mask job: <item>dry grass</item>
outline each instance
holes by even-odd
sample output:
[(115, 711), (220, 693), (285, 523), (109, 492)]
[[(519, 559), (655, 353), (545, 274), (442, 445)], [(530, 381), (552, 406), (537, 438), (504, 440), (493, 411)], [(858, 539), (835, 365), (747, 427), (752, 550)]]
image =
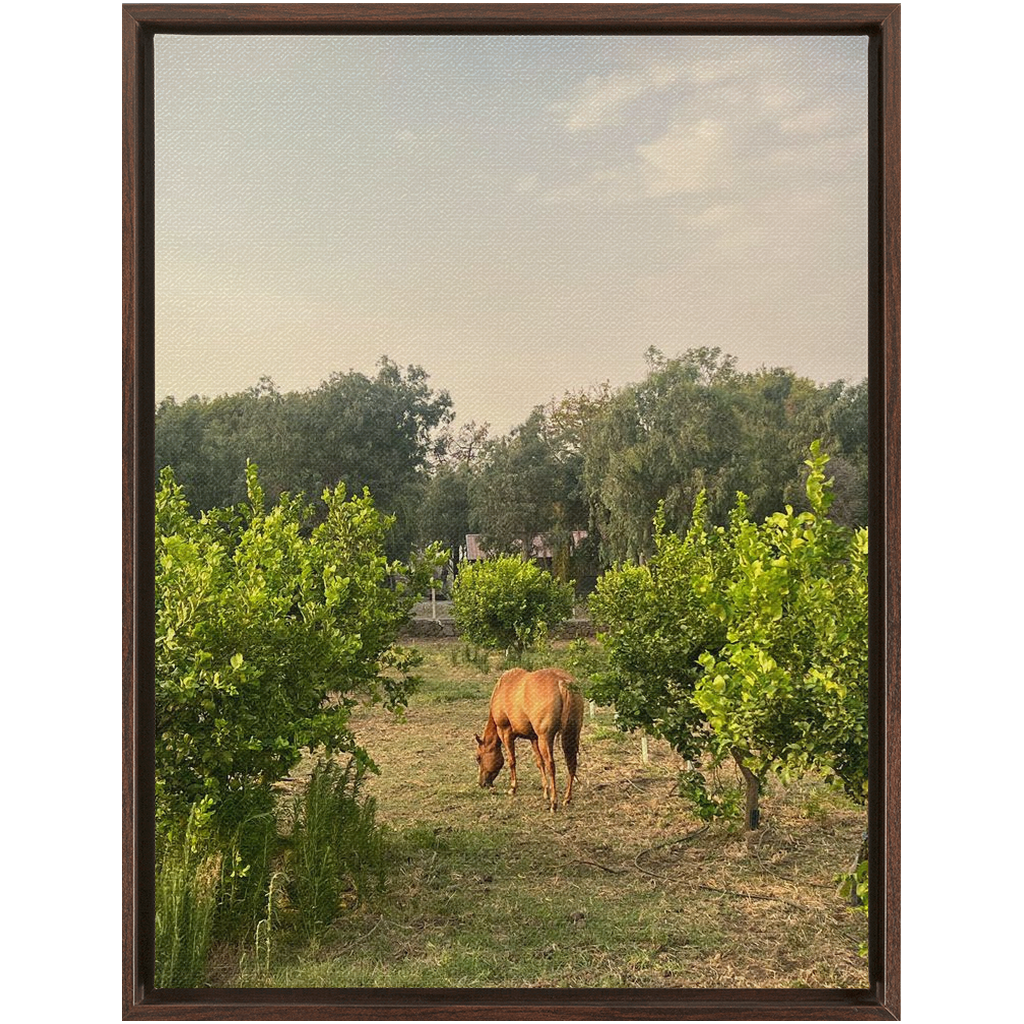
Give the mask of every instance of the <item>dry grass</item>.
[[(865, 824), (865, 813), (813, 779), (770, 788), (762, 804), (762, 827), (752, 840), (722, 823), (705, 830), (674, 791), (681, 760), (665, 743), (650, 740), (650, 763), (642, 763), (639, 737), (619, 734), (607, 708), (585, 718), (574, 803), (553, 815), (544, 808), (540, 779), (527, 743), (522, 744), (519, 793), (513, 800), (501, 788), (506, 771), (490, 792), (477, 787), (473, 734), (484, 729), (489, 693), (500, 667), (495, 660), (488, 673), (466, 663), (452, 664), (452, 641), (424, 642), (426, 684), (401, 720), (377, 709), (362, 710), (355, 718), (356, 735), (382, 769), (365, 787), (378, 801), (378, 820), (389, 829), (393, 860), (390, 896), (349, 916), (319, 948), (283, 951), (267, 984), (295, 986), (438, 986), (825, 987), (867, 987), (866, 961), (855, 952), (865, 937), (864, 919), (849, 912), (837, 894), (833, 876), (850, 864)], [(722, 784), (739, 785), (723, 768)], [(560, 789), (564, 789), (564, 766), (559, 753)]]

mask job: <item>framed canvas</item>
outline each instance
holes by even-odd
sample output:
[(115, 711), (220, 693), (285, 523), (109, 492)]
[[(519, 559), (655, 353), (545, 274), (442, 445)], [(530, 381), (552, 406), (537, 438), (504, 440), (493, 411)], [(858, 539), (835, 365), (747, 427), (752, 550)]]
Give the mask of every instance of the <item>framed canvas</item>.
[[(123, 1019), (822, 1020), (900, 1019), (900, 617), (900, 7), (887, 4), (395, 4), (123, 4)], [(464, 380), (474, 426), (491, 417), (497, 438), (531, 411), (494, 412), (508, 392), (539, 386), (537, 402), (602, 384), (606, 394), (643, 374), (640, 364), (578, 373), (623, 346), (639, 322), (650, 373), (678, 365), (659, 348), (689, 348), (715, 372), (732, 373), (728, 347), (755, 329), (765, 346), (744, 351), (740, 371), (787, 364), (788, 330), (811, 340), (831, 316), (847, 363), (805, 371), (818, 380), (866, 379), (865, 527), (874, 535), (868, 578), (868, 792), (865, 848), (872, 870), (863, 983), (833, 987), (781, 965), (763, 986), (722, 966), (719, 986), (682, 984), (660, 938), (623, 956), (632, 967), (573, 976), (601, 908), (598, 889), (570, 915), (552, 894), (564, 947), (521, 947), (494, 922), (502, 957), (565, 957), (566, 974), (525, 981), (391, 987), (312, 980), (314, 973), (221, 987), (161, 988), (156, 979), (156, 671), (155, 410), (164, 395), (271, 394), (308, 387), (364, 358), (341, 346), (323, 369), (304, 331), (368, 333), (384, 354), (436, 362)], [(605, 883), (638, 871), (656, 888), (672, 881), (640, 859), (658, 846), (652, 842), (626, 863), (575, 859)], [(377, 373), (435, 404), (433, 426), (444, 425), (447, 407), (418, 374), (384, 358)], [(775, 184), (754, 207), (711, 187), (724, 174)], [(415, 839), (436, 860), (452, 847), (441, 819)], [(359, 265), (320, 245), (343, 219)], [(319, 376), (271, 382), (260, 377), (306, 358)], [(464, 887), (494, 883), (481, 873), (447, 877), (453, 911)], [(219, 163), (235, 167), (233, 183), (211, 183), (195, 169)], [(675, 247), (682, 234), (709, 243), (685, 267)], [(754, 101), (775, 114), (771, 139), (750, 118)], [(813, 294), (806, 323), (776, 310)], [(323, 185), (324, 161), (345, 161), (347, 179)], [(750, 128), (742, 140), (726, 139), (729, 108)], [(697, 886), (745, 904), (760, 897), (711, 885)], [(472, 332), (497, 336), (500, 346), (481, 356)], [(297, 155), (296, 123), (321, 141)], [(323, 292), (334, 273), (347, 274), (345, 295)], [(699, 313), (701, 297), (725, 316), (719, 326)], [(692, 928), (679, 943), (700, 950), (704, 937)], [(271, 186), (260, 202), (246, 198), (253, 182)], [(586, 799), (577, 796), (571, 813), (586, 826)], [(214, 270), (221, 275), (220, 296), (203, 291)], [(640, 262), (645, 274), (624, 284), (624, 270)], [(224, 110), (261, 127), (248, 135)], [(756, 87), (734, 84), (742, 62)], [(263, 370), (259, 359), (274, 351), (285, 360)], [(526, 100), (541, 114), (536, 125), (523, 119)], [(845, 135), (838, 143), (827, 131), (843, 118)], [(466, 538), (466, 559), (485, 541)], [(823, 813), (809, 796), (801, 814)], [(531, 234), (525, 208), (544, 230)], [(567, 347), (550, 349), (552, 329)]]

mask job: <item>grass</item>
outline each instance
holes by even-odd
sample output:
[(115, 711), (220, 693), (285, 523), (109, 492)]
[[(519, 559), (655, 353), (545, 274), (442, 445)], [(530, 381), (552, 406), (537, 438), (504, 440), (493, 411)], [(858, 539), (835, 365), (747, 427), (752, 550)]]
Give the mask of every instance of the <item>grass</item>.
[(221, 868), (220, 857), (193, 848), (191, 832), (184, 830), (165, 839), (157, 860), (156, 883), (156, 985), (161, 988), (194, 987), (201, 984), (213, 936), (213, 926)]
[(381, 834), (375, 823), (375, 804), (373, 799), (361, 800), (360, 791), (365, 777), (363, 768), (352, 759), (344, 764), (334, 761), (324, 761), (315, 766), (301, 798), (295, 798), (292, 810), (292, 826), (286, 861), (286, 890), (290, 905), (298, 914), (301, 926), (309, 937), (314, 938), (337, 917), (347, 896), (359, 900), (384, 885), (386, 868)]
[[(752, 843), (733, 827), (720, 823), (704, 831), (674, 790), (682, 762), (665, 743), (650, 740), (650, 763), (641, 763), (640, 738), (619, 733), (608, 708), (585, 717), (577, 788), (571, 806), (548, 813), (528, 743), (522, 744), (519, 794), (510, 799), (502, 788), (507, 769), (491, 792), (477, 787), (473, 734), (483, 730), (491, 688), (502, 667), (493, 655), (486, 672), (480, 659), (452, 657), (457, 641), (423, 641), (425, 683), (401, 720), (378, 709), (361, 709), (354, 718), (356, 733), (382, 769), (364, 782), (387, 836), (389, 890), (359, 903), (310, 943), (297, 935), (276, 941), (272, 963), (259, 982), (267, 986), (362, 987), (867, 987), (866, 961), (856, 952), (866, 933), (863, 917), (849, 913), (832, 880), (857, 851), (866, 814), (814, 779), (769, 788), (762, 801), (762, 827)], [(247, 984), (230, 952), (222, 949), (207, 980), (214, 985)], [(565, 645), (553, 644), (549, 661), (557, 664)], [(723, 767), (722, 785), (739, 784)], [(565, 788), (564, 764), (558, 754), (560, 788)]]

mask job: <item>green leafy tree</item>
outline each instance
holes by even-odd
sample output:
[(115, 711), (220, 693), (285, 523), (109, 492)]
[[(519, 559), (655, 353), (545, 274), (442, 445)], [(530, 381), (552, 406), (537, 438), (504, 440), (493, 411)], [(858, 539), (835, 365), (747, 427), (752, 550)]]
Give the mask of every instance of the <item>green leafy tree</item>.
[[(308, 507), (286, 495), (268, 511), (255, 466), (247, 467), (248, 502), (193, 515), (171, 470), (163, 471), (156, 507), (156, 772), (160, 815), (181, 822), (196, 806), (225, 828), (270, 806), (271, 784), (288, 774), (306, 748), (368, 756), (357, 745), (349, 725), (350, 709), (359, 701), (378, 701), (393, 709), (405, 703), (414, 683), (415, 656), (395, 643), (418, 584), (416, 571), (387, 560), (383, 541), (392, 521), (376, 509), (368, 493), (347, 499), (343, 485), (323, 494), (327, 515), (310, 532)], [(391, 585), (400, 574), (411, 578), (408, 587)]]
[(583, 477), (591, 521), (599, 536), (606, 561), (638, 560), (653, 554), (655, 509), (663, 505), (666, 528), (684, 532), (698, 492), (704, 491), (708, 522), (725, 526), (736, 492), (744, 491), (751, 516), (760, 520), (788, 503), (805, 508), (799, 465), (813, 439), (820, 438), (836, 456), (838, 505), (847, 524), (865, 523), (867, 419), (866, 387), (848, 388), (841, 382), (821, 387), (780, 367), (740, 374), (733, 359), (716, 348), (697, 348), (670, 360), (652, 348), (648, 353), (648, 376), (622, 389), (599, 407), (583, 438)]
[(424, 484), (417, 514), (419, 543), (422, 547), (436, 542), (449, 552), (444, 570), (451, 580), (457, 575), (467, 535), (471, 532), (471, 484), (483, 449), (487, 442), (488, 426), (470, 421), (455, 432), (443, 429), (436, 439), (429, 474)]
[(559, 436), (551, 427), (541, 406), (509, 435), (491, 442), (472, 481), (471, 492), (473, 520), (482, 535), (484, 544), (489, 551), (530, 556), (535, 538), (540, 538), (558, 552), (567, 550), (571, 532), (586, 526), (587, 514), (580, 487), (582, 459), (578, 453), (564, 446)]
[(415, 541), (416, 510), (421, 503), (428, 462), (434, 443), (434, 431), (451, 421), (451, 399), (446, 391), (434, 392), (423, 369), (415, 365), (403, 370), (385, 357), (379, 362), (376, 376), (371, 378), (358, 373), (334, 374), (315, 391), (288, 396), (284, 404), (281, 430), (286, 442), (286, 464), (282, 471), (282, 483), (289, 491), (316, 494), (343, 481), (351, 494), (368, 488), (379, 508), (396, 518), (385, 545), (392, 557), (406, 556)]
[(554, 579), (551, 574), (516, 556), (506, 556), (471, 564), (463, 568), (453, 586), (453, 607), (456, 624), (461, 635), (474, 645), (521, 654), (542, 638), (549, 627), (568, 618), (573, 610), (573, 588)]
[(851, 386), (840, 380), (819, 390), (817, 403), (808, 407), (804, 415), (812, 420), (807, 426), (813, 436), (821, 436), (824, 448), (831, 454), (829, 469), (835, 481), (833, 489), (834, 500), (829, 510), (830, 519), (841, 525), (858, 528), (867, 524), (869, 503), (868, 484), (868, 387), (866, 380)]
[[(688, 532), (681, 536), (665, 529), (663, 511), (655, 518), (654, 553), (644, 565), (619, 565), (603, 576), (590, 603), (612, 666), (593, 686), (594, 697), (614, 704), (623, 728), (641, 727), (667, 740), (689, 760), (709, 752), (717, 762), (734, 757), (746, 781), (746, 819), (749, 827), (757, 826), (759, 790), (770, 773), (787, 776), (813, 767), (843, 786), (855, 799), (865, 799), (867, 779), (867, 531), (841, 527), (827, 518), (832, 486), (823, 476), (827, 457), (813, 443), (805, 489), (809, 510), (797, 513), (791, 506), (756, 525), (750, 518), (742, 494), (726, 527), (709, 527), (703, 495), (698, 499)], [(705, 809), (714, 809), (698, 772), (688, 780)]]
[(373, 377), (355, 372), (333, 374), (316, 389), (281, 394), (267, 377), (245, 392), (209, 399), (193, 397), (180, 404), (168, 397), (157, 408), (155, 438), (157, 471), (170, 465), (192, 506), (202, 511), (235, 504), (246, 500), (246, 464), (250, 461), (260, 464), (262, 485), (271, 503), (284, 493), (309, 495), (321, 519), (326, 511), (318, 499), (322, 492), (344, 482), (349, 493), (358, 494), (368, 487), (378, 508), (397, 518), (384, 543), (392, 557), (409, 552), (414, 538), (415, 510), (419, 507), (428, 464), (439, 434), (452, 419), (449, 393), (432, 389), (425, 371), (416, 365), (403, 369), (383, 356)]
[(644, 381), (623, 388), (611, 399), (591, 434), (584, 455), (584, 479), (590, 503), (591, 518), (600, 535), (603, 554), (608, 561), (635, 561), (652, 553), (654, 544), (653, 523), (656, 510), (662, 505), (669, 529), (684, 529), (698, 492), (706, 491), (709, 518), (720, 522), (735, 490), (733, 472), (741, 435), (736, 396), (735, 360), (714, 349), (693, 349), (680, 359), (667, 360), (653, 348), (647, 355), (649, 371)]
[(285, 460), (280, 422), (284, 399), (270, 378), (264, 377), (254, 386), (236, 394), (226, 394), (210, 399), (195, 395), (180, 404), (172, 397), (165, 398), (156, 409), (155, 436), (157, 483), (159, 488), (159, 469), (171, 466), (192, 507), (201, 510), (233, 505), (246, 500), (246, 465), (249, 458), (263, 466), (264, 489), (274, 501), (281, 490), (296, 489), (277, 484), (278, 470)]
[(420, 525), (419, 534), (423, 541), (438, 541), (447, 551), (446, 570), (453, 580), (458, 573), (466, 536), (470, 533), (470, 485), (472, 470), (463, 464), (454, 467), (442, 466), (436, 468), (425, 485), (419, 515)]
[(726, 641), (726, 629), (716, 610), (691, 583), (696, 577), (724, 575), (727, 571), (721, 564), (727, 553), (708, 531), (704, 493), (698, 496), (689, 530), (681, 536), (665, 529), (663, 508), (659, 509), (654, 522), (654, 553), (643, 565), (620, 563), (601, 575), (588, 607), (599, 628), (598, 639), (608, 655), (609, 670), (594, 675), (590, 693), (593, 700), (615, 707), (618, 722), (624, 730), (642, 729), (667, 741), (688, 760), (696, 760), (707, 747), (706, 721), (692, 695), (702, 671), (698, 659), (703, 652), (720, 648)]
[(816, 442), (812, 445), (806, 491), (810, 509), (796, 513), (791, 506), (756, 525), (743, 515), (737, 516), (728, 535), (733, 558), (730, 578), (697, 577), (694, 584), (716, 595), (729, 642), (700, 656), (702, 671), (693, 699), (711, 727), (712, 750), (716, 755), (733, 754), (747, 779), (748, 820), (753, 814), (758, 790), (770, 773), (786, 776), (814, 767), (862, 802), (867, 796), (868, 740), (868, 530), (850, 530), (831, 521), (827, 515), (833, 496), (823, 470), (828, 459)]

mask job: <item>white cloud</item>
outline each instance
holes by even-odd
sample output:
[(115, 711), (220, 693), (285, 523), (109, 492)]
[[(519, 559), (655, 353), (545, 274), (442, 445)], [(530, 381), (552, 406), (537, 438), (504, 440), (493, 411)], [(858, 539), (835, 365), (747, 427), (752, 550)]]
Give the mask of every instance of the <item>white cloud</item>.
[(804, 98), (804, 92), (784, 83), (775, 80), (771, 80), (761, 84), (757, 89), (757, 98), (763, 108), (769, 111), (783, 111), (794, 108)]
[(605, 76), (589, 75), (569, 98), (552, 106), (551, 110), (563, 116), (566, 129), (571, 132), (596, 128), (618, 123), (620, 116), (629, 105), (646, 95), (666, 89), (678, 80), (683, 71), (665, 64), (654, 64), (639, 71), (614, 73)]
[(664, 135), (650, 144), (637, 146), (637, 153), (643, 159), (647, 195), (658, 196), (684, 192), (699, 192), (722, 180), (728, 173), (727, 155), (729, 150), (726, 127), (720, 122), (704, 118), (696, 123), (677, 123)]

